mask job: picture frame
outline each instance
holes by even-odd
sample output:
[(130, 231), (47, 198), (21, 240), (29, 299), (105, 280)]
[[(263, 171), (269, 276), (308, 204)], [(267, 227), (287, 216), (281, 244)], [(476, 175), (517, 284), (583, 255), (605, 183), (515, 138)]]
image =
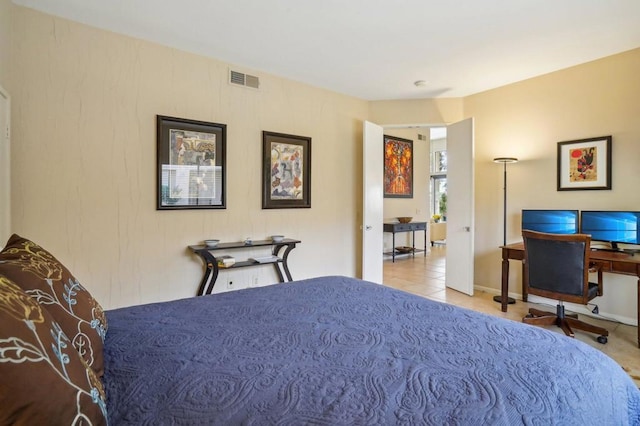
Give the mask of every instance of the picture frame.
[(612, 186), (611, 179), (612, 135), (570, 141), (558, 142), (557, 151), (557, 191), (585, 190), (611, 190)]
[(226, 209), (226, 125), (222, 124), (158, 115), (157, 117), (157, 210), (194, 209)]
[(306, 137), (267, 131), (262, 131), (263, 148), (262, 187), (262, 209), (303, 208), (311, 208), (311, 137)]
[(413, 141), (406, 139), (384, 135), (384, 160), (384, 198), (413, 198)]

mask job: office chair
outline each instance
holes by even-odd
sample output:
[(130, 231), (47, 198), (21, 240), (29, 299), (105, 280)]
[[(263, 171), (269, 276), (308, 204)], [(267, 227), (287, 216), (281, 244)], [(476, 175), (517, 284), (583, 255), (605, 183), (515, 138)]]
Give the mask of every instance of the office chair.
[(523, 234), (525, 250), (524, 269), (524, 287), (527, 293), (558, 300), (556, 314), (551, 313), (531, 308), (528, 315), (523, 318), (524, 323), (536, 325), (557, 325), (564, 331), (567, 336), (574, 337), (573, 329), (581, 330), (598, 334), (597, 341), (603, 344), (607, 343), (608, 331), (604, 328), (589, 324), (578, 320), (577, 315), (565, 315), (564, 302), (587, 304), (592, 299), (603, 294), (601, 269), (597, 269), (598, 283), (589, 283), (590, 262), (589, 258), (591, 236), (584, 234), (552, 234), (523, 230)]

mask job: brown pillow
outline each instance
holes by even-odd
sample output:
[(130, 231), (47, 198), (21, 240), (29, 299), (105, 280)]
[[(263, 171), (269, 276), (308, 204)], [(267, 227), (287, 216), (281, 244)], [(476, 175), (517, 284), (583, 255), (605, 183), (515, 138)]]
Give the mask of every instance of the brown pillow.
[(34, 242), (13, 234), (0, 254), (0, 273), (16, 283), (28, 294), (47, 310), (69, 338), (81, 357), (100, 377), (103, 373), (103, 343), (107, 328), (106, 318), (102, 308), (91, 295), (55, 257)]
[(100, 380), (84, 362), (61, 329), (48, 312), (10, 280), (0, 274), (0, 424), (38, 425), (49, 424), (77, 424), (106, 425), (106, 407), (104, 393)]

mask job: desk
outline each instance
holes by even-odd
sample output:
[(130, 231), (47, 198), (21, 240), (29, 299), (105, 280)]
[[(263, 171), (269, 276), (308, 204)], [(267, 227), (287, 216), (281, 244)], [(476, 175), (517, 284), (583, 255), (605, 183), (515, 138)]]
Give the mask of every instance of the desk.
[[(636, 292), (637, 304), (638, 332), (638, 345), (640, 348), (640, 255), (633, 256), (627, 253), (592, 250), (590, 254), (590, 260), (595, 263), (601, 268), (603, 272), (634, 276), (638, 279)], [(509, 260), (517, 260), (522, 261), (524, 258), (524, 242), (517, 243), (501, 246), (502, 252), (501, 308), (503, 312), (507, 312), (509, 269)], [(528, 297), (523, 285), (522, 292), (522, 299), (526, 302)]]
[[(395, 262), (395, 254), (396, 250), (395, 245), (395, 234), (401, 232), (412, 232), (412, 249), (410, 252), (415, 258), (415, 251), (424, 251), (426, 258), (427, 240), (427, 222), (409, 222), (407, 223), (383, 223), (383, 232), (387, 232), (392, 233), (392, 262)], [(420, 230), (424, 231), (424, 250), (415, 249), (415, 230)]]

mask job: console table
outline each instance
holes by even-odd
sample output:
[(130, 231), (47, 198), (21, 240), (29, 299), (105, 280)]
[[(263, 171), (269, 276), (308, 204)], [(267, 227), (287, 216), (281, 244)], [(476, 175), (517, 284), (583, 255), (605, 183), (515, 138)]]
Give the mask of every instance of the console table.
[[(403, 232), (412, 232), (412, 249), (410, 253), (415, 257), (415, 252), (424, 251), (424, 255), (426, 258), (427, 240), (427, 222), (411, 222), (407, 223), (383, 223), (383, 232), (392, 233), (392, 262), (395, 262), (396, 249), (395, 244), (395, 234)], [(424, 231), (424, 248), (423, 250), (415, 248), (415, 231), (420, 231), (420, 230)]]
[[(253, 241), (250, 245), (243, 242), (232, 242), (220, 243), (214, 247), (210, 247), (205, 245), (192, 245), (188, 246), (193, 252), (200, 256), (206, 267), (198, 292), (199, 296), (212, 293), (220, 269), (229, 270), (246, 267), (268, 265), (270, 264), (274, 266), (280, 282), (285, 282), (285, 274), (288, 282), (293, 280), (287, 262), (289, 253), (297, 246), (295, 245), (302, 242), (298, 240), (285, 238), (281, 241), (277, 242), (270, 240)], [(223, 250), (232, 250), (253, 248), (257, 247), (272, 247), (271, 254), (277, 257), (273, 262), (261, 263), (250, 260), (241, 261), (237, 261), (232, 266), (225, 268), (219, 268), (217, 258), (212, 252)]]

